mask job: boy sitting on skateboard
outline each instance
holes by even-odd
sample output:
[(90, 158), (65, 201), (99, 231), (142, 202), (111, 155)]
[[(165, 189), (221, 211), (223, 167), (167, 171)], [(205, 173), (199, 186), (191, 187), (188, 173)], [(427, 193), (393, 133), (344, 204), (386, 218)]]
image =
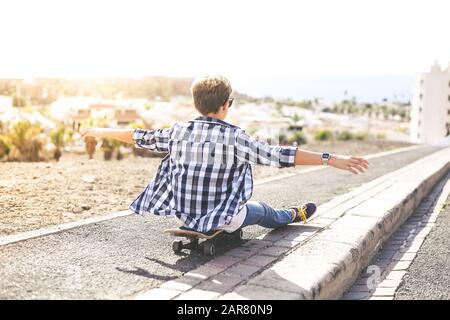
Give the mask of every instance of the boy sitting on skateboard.
[(255, 224), (270, 228), (276, 228), (293, 222), (306, 221), (317, 209), (313, 203), (302, 204), (297, 208), (275, 209), (263, 202), (250, 202), (253, 186), (251, 164), (257, 164), (278, 167), (288, 167), (298, 165), (328, 165), (355, 173), (364, 172), (368, 167), (368, 161), (363, 158), (305, 151), (291, 146), (272, 146), (257, 140), (238, 127), (224, 121), (233, 102), (232, 89), (229, 81), (221, 76), (205, 76), (194, 81), (191, 90), (195, 107), (201, 115), (197, 118), (186, 123), (177, 123), (166, 129), (123, 129), (89, 128), (82, 130), (82, 137), (106, 137), (115, 139), (154, 151), (168, 153), (161, 163), (153, 180), (130, 206), (130, 210), (138, 214), (151, 213), (158, 215), (174, 215), (181, 220), (185, 227), (203, 233), (218, 229), (228, 232), (233, 232), (243, 227)]

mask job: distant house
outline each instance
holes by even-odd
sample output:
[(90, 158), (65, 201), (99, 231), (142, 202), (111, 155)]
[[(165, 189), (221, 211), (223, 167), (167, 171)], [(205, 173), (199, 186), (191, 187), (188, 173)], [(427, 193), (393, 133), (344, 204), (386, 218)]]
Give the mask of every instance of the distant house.
[(55, 128), (56, 124), (52, 121), (45, 117), (39, 112), (35, 110), (22, 110), (22, 108), (9, 107), (0, 108), (0, 120), (5, 129), (13, 125), (17, 122), (25, 120), (33, 124), (39, 124), (46, 132)]
[(144, 123), (138, 111), (138, 106), (134, 106), (131, 101), (113, 100), (102, 100), (91, 98), (69, 98), (59, 100), (52, 106), (52, 110), (54, 110), (54, 116), (56, 116), (66, 124), (72, 126), (74, 130), (79, 129), (82, 124), (87, 122), (91, 119), (93, 120), (98, 119), (105, 120), (109, 125), (119, 127), (128, 127), (131, 123), (136, 122)]
[(127, 126), (132, 123), (141, 120), (141, 118), (138, 114), (136, 109), (128, 107), (126, 108), (115, 109), (114, 119), (116, 122), (117, 126)]
[(410, 138), (412, 142), (428, 143), (432, 144), (444, 138), (450, 134), (450, 65), (443, 71), (436, 61), (429, 72), (419, 74), (416, 79), (414, 86), (414, 91), (411, 103), (411, 111)]
[(74, 129), (78, 127), (84, 122), (88, 120), (91, 116), (90, 110), (87, 108), (81, 108), (77, 109), (71, 110), (69, 114), (68, 113), (67, 121), (65, 121), (65, 122), (73, 125)]

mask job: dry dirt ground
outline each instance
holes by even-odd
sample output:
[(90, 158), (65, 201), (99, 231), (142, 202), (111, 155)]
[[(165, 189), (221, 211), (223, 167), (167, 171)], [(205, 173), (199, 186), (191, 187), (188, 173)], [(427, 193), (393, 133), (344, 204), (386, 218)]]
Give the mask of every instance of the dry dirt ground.
[[(64, 154), (59, 162), (40, 162), (34, 163), (0, 162), (0, 236), (16, 233), (105, 214), (115, 211), (126, 210), (130, 204), (140, 193), (151, 180), (161, 159), (157, 158), (136, 158), (132, 155), (121, 161), (114, 160), (104, 161), (101, 153), (97, 152), (92, 160), (88, 160), (88, 155)], [(364, 155), (409, 146), (405, 143), (382, 141), (335, 141), (333, 142), (315, 142), (311, 145), (300, 146), (308, 150), (321, 151), (343, 154)], [(282, 169), (254, 166), (253, 173), (256, 180), (290, 172), (295, 172), (299, 168), (290, 168)]]

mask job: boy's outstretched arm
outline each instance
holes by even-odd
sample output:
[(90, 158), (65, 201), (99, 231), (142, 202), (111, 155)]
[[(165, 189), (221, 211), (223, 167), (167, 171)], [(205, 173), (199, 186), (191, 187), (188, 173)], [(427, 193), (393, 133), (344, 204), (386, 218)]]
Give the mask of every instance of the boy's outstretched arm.
[(132, 144), (134, 143), (133, 138), (134, 129), (122, 129), (106, 128), (89, 127), (81, 129), (82, 138), (88, 137), (103, 138), (110, 138), (121, 141), (127, 143)]
[[(369, 163), (367, 160), (361, 157), (339, 155), (331, 154), (331, 158), (329, 159), (328, 164), (339, 169), (346, 170), (356, 174), (362, 173), (368, 169)], [(322, 154), (320, 153), (303, 150), (298, 149), (295, 156), (295, 165), (323, 165)]]

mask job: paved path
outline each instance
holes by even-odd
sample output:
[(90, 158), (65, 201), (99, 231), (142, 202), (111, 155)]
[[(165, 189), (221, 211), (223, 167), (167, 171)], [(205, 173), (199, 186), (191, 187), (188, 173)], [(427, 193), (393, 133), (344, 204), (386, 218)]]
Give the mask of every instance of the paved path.
[[(171, 238), (162, 233), (164, 229), (175, 226), (176, 222), (171, 218), (151, 216), (143, 217), (133, 215), (75, 228), (43, 237), (6, 245), (0, 247), (0, 299), (26, 299), (39, 298), (48, 299), (85, 298), (89, 299), (132, 298), (139, 293), (155, 287), (168, 280), (174, 279), (211, 259), (196, 253), (178, 256), (173, 254), (170, 247)], [(409, 164), (440, 149), (431, 147), (425, 147), (418, 149), (371, 160), (371, 168), (366, 174), (355, 176), (332, 168), (304, 174), (256, 186), (254, 192), (253, 200), (263, 200), (274, 206), (287, 207), (295, 205), (307, 200), (312, 200), (319, 204), (330, 200), (337, 195), (348, 192), (364, 183)], [(268, 230), (260, 227), (250, 227), (245, 230), (245, 239), (252, 239)], [(219, 254), (240, 244), (236, 242), (230, 241), (218, 248)]]
[(407, 271), (402, 283), (396, 292), (395, 299), (439, 299), (450, 300), (450, 196), (445, 207), (440, 213), (435, 226), (426, 239), (419, 251), (416, 258)]
[(356, 282), (342, 298), (347, 300), (360, 299), (380, 300), (441, 299), (450, 300), (450, 195), (450, 174), (447, 174), (423, 200), (410, 217), (390, 238), (369, 265), (360, 275)]

